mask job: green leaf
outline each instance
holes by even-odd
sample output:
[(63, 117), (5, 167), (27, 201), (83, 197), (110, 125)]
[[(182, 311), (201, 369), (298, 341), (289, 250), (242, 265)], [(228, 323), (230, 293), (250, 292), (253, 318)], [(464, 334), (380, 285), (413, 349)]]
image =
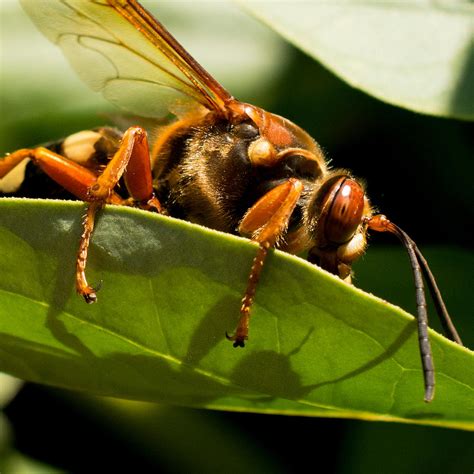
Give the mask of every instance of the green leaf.
[(234, 329), (255, 246), (240, 238), (199, 227), (189, 223), (128, 208), (108, 208), (100, 217), (91, 247), (88, 275), (91, 282), (104, 281), (97, 304), (88, 306), (74, 293), (74, 264), (84, 205), (80, 203), (15, 199), (0, 200), (0, 278), (0, 370), (27, 380), (117, 397), (227, 410), (406, 421), (473, 429), (473, 406), (474, 367), (472, 353), (431, 331), (431, 337), (437, 372), (437, 393), (433, 404), (423, 403), (423, 385), (414, 319), (400, 309), (348, 285), (302, 260), (277, 251), (271, 254), (257, 293), (249, 340), (245, 349), (234, 349), (223, 334)]
[(438, 2), (427, 0), (410, 1), (400, 0), (381, 1), (349, 0), (333, 2), (323, 2), (316, 0), (292, 2), (276, 2), (248, 0), (237, 0), (248, 10), (295, 45), (316, 59), (349, 84), (389, 103), (427, 114), (468, 119), (474, 120), (474, 89), (472, 85), (474, 78), (474, 4), (462, 0)]

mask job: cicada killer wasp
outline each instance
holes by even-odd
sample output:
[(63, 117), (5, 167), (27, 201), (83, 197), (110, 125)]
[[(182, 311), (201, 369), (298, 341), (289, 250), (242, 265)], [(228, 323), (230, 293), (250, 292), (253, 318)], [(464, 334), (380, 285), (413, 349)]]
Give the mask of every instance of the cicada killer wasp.
[[(24, 8), (44, 34), (61, 48), (82, 79), (112, 102), (143, 116), (159, 116), (173, 111), (176, 119), (161, 129), (150, 147), (145, 129), (135, 125), (122, 132), (109, 128), (82, 131), (48, 147), (20, 149), (4, 157), (0, 164), (0, 177), (4, 177), (27, 159), (75, 197), (88, 204), (76, 265), (76, 289), (88, 304), (96, 302), (97, 290), (88, 284), (85, 273), (89, 245), (97, 212), (106, 205), (126, 205), (185, 219), (215, 229), (248, 237), (259, 246), (250, 271), (235, 333), (226, 336), (236, 347), (243, 346), (248, 337), (250, 313), (260, 275), (270, 248), (277, 248), (294, 254), (307, 251), (308, 260), (350, 283), (352, 263), (364, 253), (368, 231), (389, 232), (398, 237), (408, 251), (415, 281), (419, 345), (424, 375), (425, 401), (433, 400), (435, 384), (434, 369), (428, 331), (427, 314), (422, 274), (425, 278), (450, 338), (461, 344), (427, 263), (411, 238), (385, 216), (375, 212), (360, 181), (347, 170), (329, 168), (319, 145), (310, 135), (290, 121), (254, 105), (238, 101), (187, 53), (166, 28), (135, 0), (61, 0), (44, 2), (22, 0)], [(126, 184), (126, 196), (116, 188), (121, 179)]]

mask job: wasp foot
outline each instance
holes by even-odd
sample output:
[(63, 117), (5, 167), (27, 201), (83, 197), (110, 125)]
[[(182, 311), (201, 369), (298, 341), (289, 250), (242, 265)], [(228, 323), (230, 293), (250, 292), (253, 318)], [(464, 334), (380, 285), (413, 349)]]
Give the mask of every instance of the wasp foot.
[(83, 297), (86, 303), (89, 304), (95, 303), (97, 300), (97, 293), (100, 289), (102, 286), (102, 279), (95, 287), (87, 286), (83, 288), (80, 289), (79, 292)]
[(245, 334), (240, 334), (238, 330), (237, 331), (235, 335), (230, 335), (230, 334), (226, 332), (226, 337), (229, 341), (233, 341), (233, 346), (234, 348), (239, 347), (245, 347), (245, 342), (248, 338), (249, 337)]

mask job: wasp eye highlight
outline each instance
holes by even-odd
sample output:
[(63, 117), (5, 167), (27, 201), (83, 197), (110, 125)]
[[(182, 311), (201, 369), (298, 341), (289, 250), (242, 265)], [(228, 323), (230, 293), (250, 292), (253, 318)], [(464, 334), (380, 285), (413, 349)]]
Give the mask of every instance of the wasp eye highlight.
[(328, 241), (332, 243), (341, 244), (347, 242), (355, 233), (361, 221), (364, 207), (364, 192), (361, 186), (353, 179), (345, 178), (333, 186), (339, 187), (333, 196), (325, 223), (325, 236)]

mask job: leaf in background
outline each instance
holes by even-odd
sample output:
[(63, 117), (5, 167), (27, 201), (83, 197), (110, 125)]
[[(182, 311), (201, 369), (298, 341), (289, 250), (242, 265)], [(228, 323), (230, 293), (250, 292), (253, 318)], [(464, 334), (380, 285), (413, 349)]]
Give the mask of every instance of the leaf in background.
[(233, 330), (255, 247), (244, 240), (180, 221), (125, 208), (111, 208), (102, 214), (92, 243), (89, 270), (90, 281), (105, 280), (96, 305), (86, 305), (74, 292), (74, 264), (83, 208), (81, 203), (2, 199), (0, 203), (0, 276), (0, 370), (28, 380), (118, 397), (228, 410), (410, 421), (472, 429), (474, 370), (472, 353), (431, 332), (437, 375), (436, 401), (428, 405), (423, 402), (423, 386), (414, 320), (401, 310), (364, 293), (297, 258), (278, 252), (272, 253), (257, 294), (249, 341), (245, 349), (233, 349), (223, 333)]
[(21, 387), (23, 383), (22, 381), (10, 376), (6, 374), (0, 373), (0, 410), (4, 408), (10, 401), (14, 397)]
[(474, 4), (462, 1), (439, 1), (421, 0), (408, 2), (403, 0), (373, 2), (354, 0), (323, 2), (316, 0), (285, 2), (238, 0), (240, 4), (287, 39), (310, 55), (317, 59), (329, 69), (351, 85), (387, 102), (416, 111), (436, 115), (474, 120), (474, 46), (473, 42), (474, 24)]

